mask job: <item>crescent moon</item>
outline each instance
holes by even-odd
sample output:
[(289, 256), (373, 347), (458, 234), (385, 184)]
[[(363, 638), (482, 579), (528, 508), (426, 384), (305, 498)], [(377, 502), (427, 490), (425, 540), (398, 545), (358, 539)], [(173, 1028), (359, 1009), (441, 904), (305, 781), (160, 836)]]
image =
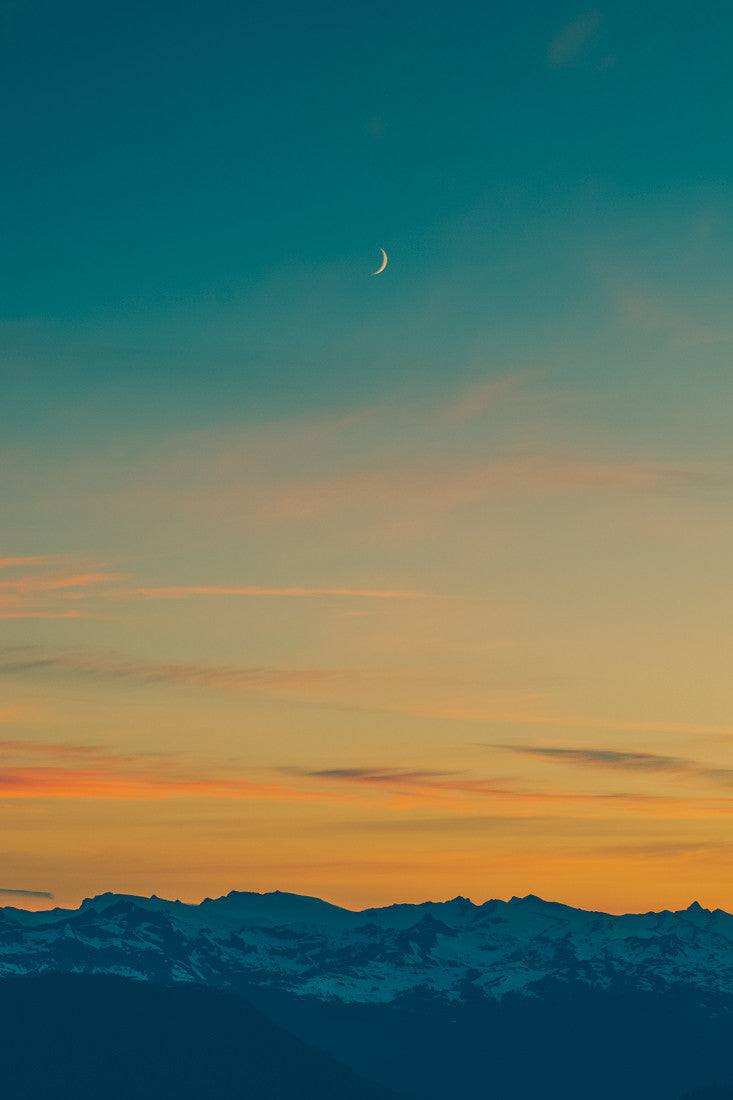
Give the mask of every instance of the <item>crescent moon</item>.
[(371, 274), (375, 275), (380, 274), (386, 268), (388, 260), (387, 255), (384, 249), (380, 249), (383, 258), (381, 264), (376, 271)]

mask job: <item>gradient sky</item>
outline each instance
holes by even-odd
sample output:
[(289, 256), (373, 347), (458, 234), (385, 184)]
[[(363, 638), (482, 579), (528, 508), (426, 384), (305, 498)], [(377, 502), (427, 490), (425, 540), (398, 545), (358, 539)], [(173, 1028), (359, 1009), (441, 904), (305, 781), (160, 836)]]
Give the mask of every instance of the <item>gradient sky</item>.
[[(198, 900), (234, 889), (300, 891), (353, 907), (465, 895), (476, 901), (527, 893), (611, 912), (704, 904), (733, 909), (733, 712), (731, 707), (733, 394), (732, 12), (728, 3), (502, 4), (377, 0), (368, 4), (144, 0), (0, 0), (2, 167), (0, 174), (0, 904), (71, 905), (104, 889)], [(382, 247), (390, 265), (376, 278)]]

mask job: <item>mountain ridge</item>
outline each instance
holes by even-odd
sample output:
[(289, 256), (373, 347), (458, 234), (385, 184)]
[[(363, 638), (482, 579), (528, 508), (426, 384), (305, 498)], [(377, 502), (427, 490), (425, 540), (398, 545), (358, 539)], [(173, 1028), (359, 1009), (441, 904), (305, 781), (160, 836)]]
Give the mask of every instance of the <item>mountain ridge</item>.
[(0, 909), (0, 985), (20, 988), (42, 979), (134, 979), (133, 986), (238, 997), (294, 1036), (383, 1088), (436, 1100), (461, 1095), (518, 1100), (541, 1094), (551, 1100), (619, 1100), (671, 1100), (714, 1083), (733, 1086), (729, 1052), (733, 1013), (733, 915), (693, 903), (685, 910), (616, 915), (578, 909), (531, 895), (476, 904), (464, 898), (352, 911), (301, 894), (236, 892), (197, 904), (108, 893), (86, 900), (75, 910)]
[(189, 982), (233, 989), (268, 984), (297, 995), (353, 1003), (391, 1002), (421, 990), (453, 1004), (475, 995), (499, 999), (512, 991), (530, 997), (542, 981), (578, 982), (599, 989), (618, 987), (645, 990), (680, 987), (733, 996), (733, 916), (720, 909), (708, 910), (695, 901), (683, 910), (614, 915), (546, 901), (532, 894), (477, 904), (461, 896), (441, 902), (404, 903), (355, 911), (303, 894), (233, 891), (219, 898), (205, 898), (200, 904), (108, 892), (84, 900), (77, 909), (23, 910), (16, 907), (0, 908), (0, 976), (50, 972), (112, 973), (154, 981)]

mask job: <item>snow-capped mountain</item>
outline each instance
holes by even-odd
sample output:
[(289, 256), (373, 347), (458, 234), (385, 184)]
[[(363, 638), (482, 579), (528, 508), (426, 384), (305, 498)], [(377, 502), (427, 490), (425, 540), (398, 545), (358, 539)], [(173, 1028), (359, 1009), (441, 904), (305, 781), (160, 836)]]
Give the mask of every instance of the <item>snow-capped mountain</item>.
[(342, 1004), (387, 1004), (419, 992), (455, 1005), (477, 996), (497, 1000), (512, 990), (532, 997), (541, 982), (577, 983), (600, 990), (615, 988), (640, 991), (683, 989), (714, 994), (733, 994), (733, 916), (721, 910), (708, 911), (694, 903), (685, 911), (616, 916), (580, 910), (531, 896), (476, 905), (462, 897), (441, 903), (406, 904), (353, 912), (313, 898), (277, 892), (265, 894), (231, 892), (228, 896), (194, 905), (160, 899), (106, 894), (84, 901), (79, 909), (30, 912), (14, 908), (0, 909), (0, 976), (50, 972), (108, 973), (160, 982), (190, 982), (235, 989), (260, 987)]

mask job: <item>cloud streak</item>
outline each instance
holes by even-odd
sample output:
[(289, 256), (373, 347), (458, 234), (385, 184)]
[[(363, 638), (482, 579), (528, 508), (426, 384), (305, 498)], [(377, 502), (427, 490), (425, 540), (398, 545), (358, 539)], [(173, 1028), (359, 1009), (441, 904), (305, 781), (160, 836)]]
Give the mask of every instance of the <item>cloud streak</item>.
[(177, 663), (156, 663), (111, 656), (93, 656), (77, 651), (56, 652), (33, 646), (0, 647), (0, 675), (17, 676), (52, 676), (71, 677), (106, 682), (128, 682), (140, 685), (167, 685), (179, 687), (224, 688), (246, 691), (278, 692), (305, 691), (316, 685), (332, 685), (353, 680), (355, 674), (336, 669), (288, 668), (261, 666), (211, 666)]
[(81, 613), (76, 610), (69, 610), (56, 612), (46, 611), (4, 611), (0, 610), (0, 620), (29, 619), (76, 619), (80, 617)]
[(5, 895), (25, 897), (33, 897), (38, 898), (53, 899), (54, 894), (46, 891), (38, 891), (14, 888), (0, 888), (0, 895)]
[(583, 764), (610, 768), (643, 771), (669, 771), (676, 772), (688, 770), (690, 762), (678, 757), (660, 755), (643, 752), (537, 746), (531, 745), (499, 745), (498, 747), (508, 751), (551, 759), (561, 763)]
[[(495, 378), (489, 377), (444, 399), (361, 409), (349, 416), (295, 417), (237, 431), (188, 432), (161, 439), (134, 462), (124, 453), (125, 479), (118, 479), (115, 469), (102, 481), (99, 469), (112, 460), (74, 467), (63, 479), (78, 487), (70, 503), (83, 501), (118, 519), (127, 515), (168, 515), (185, 521), (239, 528), (244, 521), (267, 532), (275, 525), (314, 523), (331, 516), (389, 538), (440, 524), (457, 511), (495, 499), (664, 492), (700, 484), (707, 477), (706, 468), (651, 459), (597, 455), (572, 446), (567, 430), (559, 437), (555, 411), (574, 399), (527, 385), (532, 372), (526, 370)], [(169, 585), (135, 585), (155, 598), (184, 598), (173, 590), (236, 589), (263, 589), (263, 594), (301, 585)], [(353, 532), (343, 531), (341, 537), (353, 538)], [(522, 439), (534, 441), (523, 449)]]
[(5, 769), (0, 776), (0, 796), (6, 798), (41, 799), (45, 798), (114, 800), (119, 801), (150, 801), (189, 798), (290, 801), (295, 800), (332, 801), (319, 792), (312, 792), (282, 783), (269, 783), (241, 777), (203, 777), (199, 775), (169, 774), (137, 768), (104, 765), (97, 767), (17, 767)]
[(66, 589), (84, 589), (90, 586), (124, 580), (123, 574), (106, 572), (97, 573), (86, 573), (63, 576), (24, 576), (0, 581), (0, 599), (3, 592), (17, 593), (21, 595), (54, 592)]
[(589, 793), (547, 788), (525, 788), (510, 780), (482, 778), (455, 771), (382, 765), (310, 769), (291, 766), (240, 772), (228, 765), (225, 774), (211, 762), (186, 760), (181, 755), (117, 754), (90, 745), (38, 744), (4, 741), (0, 746), (5, 758), (0, 776), (0, 797), (4, 800), (51, 799), (137, 801), (167, 801), (185, 799), (267, 801), (339, 804), (347, 808), (387, 806), (401, 813), (417, 810), (443, 811), (449, 823), (455, 815), (487, 823), (496, 818), (506, 821), (543, 817), (604, 820), (620, 816), (644, 816), (655, 819), (714, 818), (733, 815), (733, 797), (684, 797), (633, 792)]
[(455, 772), (435, 769), (411, 769), (391, 767), (344, 767), (319, 770), (302, 769), (291, 767), (279, 769), (287, 773), (315, 779), (320, 778), (353, 781), (363, 783), (390, 784), (430, 782), (459, 774)]
[(340, 587), (306, 587), (302, 586), (282, 587), (274, 587), (245, 585), (223, 586), (207, 585), (191, 586), (164, 586), (134, 589), (132, 594), (144, 596), (153, 599), (178, 600), (202, 596), (264, 596), (309, 598), (322, 597), (349, 597), (379, 599), (418, 599), (425, 598), (426, 594), (418, 591), (369, 589)]
[(733, 785), (733, 768), (708, 766), (687, 758), (642, 752), (586, 748), (521, 745), (497, 745), (496, 747), (508, 751), (548, 759), (558, 763), (576, 764), (599, 768), (647, 773), (668, 773), (673, 775), (695, 777), (729, 786)]
[(35, 555), (33, 556), (0, 557), (0, 569), (23, 567), (45, 566), (57, 563), (60, 558), (52, 556)]
[(291, 767), (278, 769), (283, 774), (298, 776), (318, 784), (355, 785), (376, 792), (382, 791), (394, 799), (394, 804), (403, 809), (415, 806), (441, 808), (452, 813), (474, 812), (482, 806), (484, 814), (520, 818), (549, 816), (581, 818), (613, 816), (617, 814), (639, 814), (663, 819), (726, 816), (733, 813), (733, 797), (685, 797), (624, 791), (612, 792), (579, 792), (543, 787), (521, 788), (515, 780), (477, 778), (459, 772), (377, 766), (373, 767), (348, 767), (311, 770)]
[(575, 458), (549, 453), (537, 453), (501, 458), (448, 470), (426, 461), (409, 465), (368, 469), (336, 477), (304, 479), (272, 486), (259, 497), (256, 509), (262, 519), (281, 522), (314, 518), (333, 512), (396, 511), (436, 517), (496, 495), (559, 495), (582, 492), (640, 492), (696, 484), (700, 479), (700, 472), (667, 464), (641, 461), (603, 461)]
[[(92, 591), (99, 590), (103, 585), (115, 584), (123, 580), (125, 576), (116, 572), (80, 568), (70, 573), (69, 568), (83, 563), (72, 555), (37, 555), (0, 558), (0, 569), (13, 571), (20, 570), (19, 575), (4, 576), (0, 581), (0, 619), (78, 619), (82, 613), (76, 608), (68, 608), (68, 600), (83, 600)], [(63, 601), (67, 605), (59, 609), (59, 601)]]
[(333, 801), (321, 792), (309, 791), (279, 779), (272, 781), (235, 774), (219, 775), (214, 768), (199, 761), (194, 764), (174, 755), (137, 753), (123, 754), (106, 751), (97, 746), (70, 744), (50, 744), (0, 741), (0, 752), (6, 761), (0, 773), (0, 797), (18, 799), (58, 798), (63, 799), (107, 799), (127, 801), (169, 800), (182, 798)]
[(624, 791), (599, 793), (542, 788), (528, 789), (519, 788), (515, 780), (474, 778), (463, 772), (385, 767), (360, 767), (330, 768), (313, 770), (288, 767), (277, 771), (312, 781), (365, 787), (403, 796), (403, 805), (420, 803), (455, 810), (489, 801), (503, 807), (502, 813), (511, 813), (521, 817), (559, 812), (573, 816), (586, 816), (592, 807), (602, 815), (610, 811), (641, 812), (661, 816), (704, 816), (710, 813), (733, 813), (733, 799), (684, 799), (674, 796)]

